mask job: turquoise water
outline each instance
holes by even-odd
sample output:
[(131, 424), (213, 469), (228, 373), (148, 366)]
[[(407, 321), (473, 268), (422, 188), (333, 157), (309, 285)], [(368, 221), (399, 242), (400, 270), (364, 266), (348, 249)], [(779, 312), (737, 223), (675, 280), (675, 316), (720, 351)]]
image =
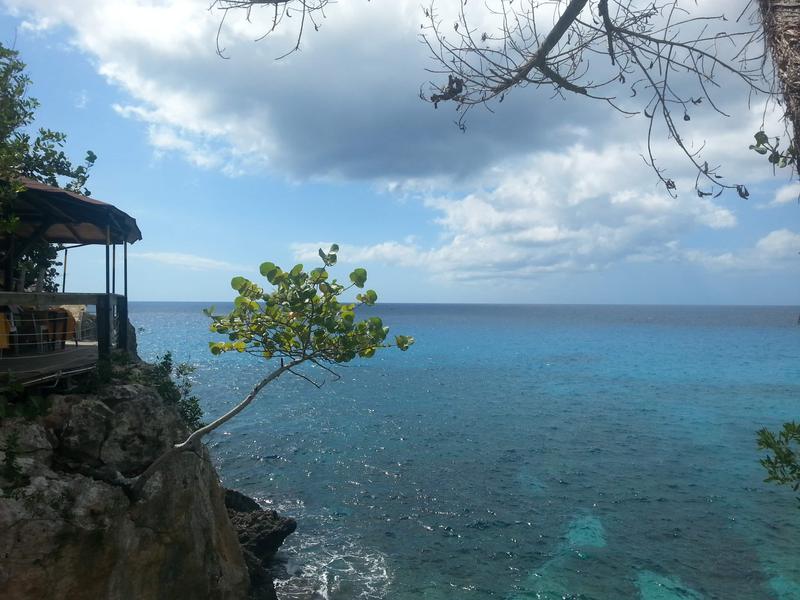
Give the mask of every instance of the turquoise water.
[[(253, 406), (209, 440), (224, 481), (299, 519), (299, 528), (280, 553), (281, 598), (480, 599), (800, 600), (800, 509), (792, 491), (765, 484), (754, 439), (756, 429), (800, 418), (800, 329), (795, 308), (577, 306), (386, 305), (375, 308), (396, 333), (414, 334), (418, 342), (408, 353), (388, 352), (340, 370), (342, 380), (326, 382), (321, 391), (296, 378), (278, 380)], [(244, 396), (266, 367), (249, 356), (210, 357), (202, 304), (134, 303), (130, 316), (139, 329), (141, 355), (148, 360), (170, 348), (178, 359), (196, 363), (195, 387), (208, 416), (218, 415)]]

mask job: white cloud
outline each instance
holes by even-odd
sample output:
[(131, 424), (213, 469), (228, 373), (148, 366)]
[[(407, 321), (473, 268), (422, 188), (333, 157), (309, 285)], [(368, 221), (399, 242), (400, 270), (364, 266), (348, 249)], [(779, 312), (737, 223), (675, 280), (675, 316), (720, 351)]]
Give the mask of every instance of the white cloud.
[(773, 199), (769, 204), (771, 206), (781, 206), (793, 203), (797, 203), (800, 198), (800, 182), (792, 182), (781, 187), (777, 190)]
[(89, 96), (87, 91), (84, 89), (74, 95), (74, 104), (75, 108), (80, 109), (84, 109), (88, 106), (89, 102)]
[[(334, 3), (319, 32), (308, 31), (300, 51), (279, 62), (273, 59), (293, 44), (293, 29), (282, 29), (265, 42), (253, 43), (270, 25), (257, 16), (253, 23), (232, 14), (222, 34), (229, 61), (216, 57), (214, 41), (221, 16), (195, 0), (82, 0), (54, 3), (49, 0), (4, 0), (39, 34), (60, 25), (67, 27), (74, 45), (90, 57), (100, 73), (130, 97), (114, 107), (120, 116), (141, 121), (157, 154), (177, 153), (196, 166), (232, 174), (268, 168), (294, 178), (332, 177), (373, 180), (394, 195), (423, 200), (435, 215), (441, 234), (436, 244), (413, 238), (342, 248), (342, 261), (385, 263), (417, 267), (455, 279), (524, 278), (552, 272), (600, 270), (624, 261), (689, 260), (711, 266), (752, 264), (739, 254), (684, 251), (679, 241), (687, 232), (730, 229), (738, 224), (734, 212), (719, 200), (692, 194), (695, 173), (664, 134), (653, 140), (659, 164), (684, 193), (671, 199), (642, 162), (647, 120), (641, 116), (624, 120), (602, 103), (573, 97), (563, 101), (531, 88), (513, 92), (495, 114), (473, 110), (464, 135), (453, 125), (453, 107), (444, 105), (436, 110), (416, 97), (429, 60), (417, 37), (421, 14), (418, 0)], [(712, 112), (707, 102), (690, 106), (691, 121), (678, 120), (683, 141), (692, 152), (705, 143), (704, 156), (739, 179), (729, 183), (748, 183), (771, 176), (762, 157), (746, 149), (753, 132), (761, 128), (762, 106), (746, 112), (747, 97), (727, 85), (719, 100), (736, 118), (728, 120)], [(239, 268), (221, 261), (177, 253), (146, 253), (141, 256), (176, 266), (203, 269)], [(764, 259), (793, 241), (785, 236), (765, 239), (752, 252)], [(293, 249), (300, 259), (316, 257), (318, 244), (300, 244)], [(780, 191), (773, 202), (785, 203), (788, 191)], [(719, 1), (708, 11), (729, 7)]]
[(753, 247), (735, 252), (726, 252), (718, 254), (695, 250), (686, 251), (685, 255), (690, 261), (698, 263), (709, 268), (720, 270), (759, 270), (780, 269), (792, 265), (796, 268), (800, 265), (800, 234), (786, 229), (780, 229), (771, 232), (759, 239)]
[[(496, 167), (480, 189), (460, 197), (442, 196), (427, 198), (427, 205), (438, 215), (436, 219), (442, 230), (440, 244), (426, 248), (414, 241), (388, 241), (368, 246), (342, 246), (340, 258), (348, 262), (379, 262), (393, 265), (419, 267), (455, 279), (483, 279), (501, 277), (529, 277), (551, 272), (600, 270), (622, 261), (674, 260), (679, 253), (676, 238), (693, 230), (733, 228), (737, 222), (734, 213), (711, 198), (686, 195), (673, 198), (656, 189), (635, 150), (627, 146), (609, 145), (599, 152), (577, 145), (560, 152), (540, 152)], [(301, 259), (314, 258), (321, 244), (294, 245), (295, 255)]]
[(195, 271), (250, 271), (250, 267), (235, 264), (225, 261), (185, 253), (163, 252), (135, 252), (130, 255), (137, 258), (155, 262), (169, 266), (178, 267)]

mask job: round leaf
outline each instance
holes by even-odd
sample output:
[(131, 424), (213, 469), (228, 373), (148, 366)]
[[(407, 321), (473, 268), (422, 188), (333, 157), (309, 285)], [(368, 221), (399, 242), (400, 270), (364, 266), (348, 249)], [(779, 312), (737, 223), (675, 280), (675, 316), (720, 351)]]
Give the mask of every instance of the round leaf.
[(349, 278), (357, 287), (362, 288), (367, 280), (367, 273), (365, 269), (361, 268), (357, 268), (350, 274)]

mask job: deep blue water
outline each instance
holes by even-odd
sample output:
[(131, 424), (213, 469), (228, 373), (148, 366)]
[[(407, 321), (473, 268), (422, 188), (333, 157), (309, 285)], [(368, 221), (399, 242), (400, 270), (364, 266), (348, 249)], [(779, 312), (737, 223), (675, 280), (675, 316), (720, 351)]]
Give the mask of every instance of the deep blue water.
[[(754, 436), (757, 429), (800, 418), (800, 307), (759, 307), (385, 305), (374, 308), (395, 333), (413, 334), (418, 342), (406, 353), (388, 351), (339, 370), (343, 378), (318, 388), (289, 376), (268, 387), (257, 402), (209, 440), (224, 482), (298, 518), (299, 527), (280, 554), (283, 564), (282, 598), (496, 599), (800, 600), (800, 508), (792, 491), (764, 483)], [(210, 356), (204, 303), (133, 303), (130, 316), (139, 330), (140, 353), (148, 360), (170, 349), (178, 359), (196, 364), (195, 389), (209, 418), (237, 403), (268, 368), (257, 359), (242, 355)]]

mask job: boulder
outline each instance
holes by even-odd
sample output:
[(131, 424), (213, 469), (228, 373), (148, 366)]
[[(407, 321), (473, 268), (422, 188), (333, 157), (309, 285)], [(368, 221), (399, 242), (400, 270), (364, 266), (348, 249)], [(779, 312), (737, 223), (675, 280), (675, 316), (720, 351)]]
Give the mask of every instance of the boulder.
[(262, 508), (256, 501), (237, 491), (228, 489), (225, 492), (225, 502), (231, 522), (238, 535), (250, 576), (251, 586), (255, 598), (272, 600), (276, 598), (269, 567), (272, 559), (286, 537), (295, 531), (297, 524), (294, 519), (280, 516), (276, 511)]

